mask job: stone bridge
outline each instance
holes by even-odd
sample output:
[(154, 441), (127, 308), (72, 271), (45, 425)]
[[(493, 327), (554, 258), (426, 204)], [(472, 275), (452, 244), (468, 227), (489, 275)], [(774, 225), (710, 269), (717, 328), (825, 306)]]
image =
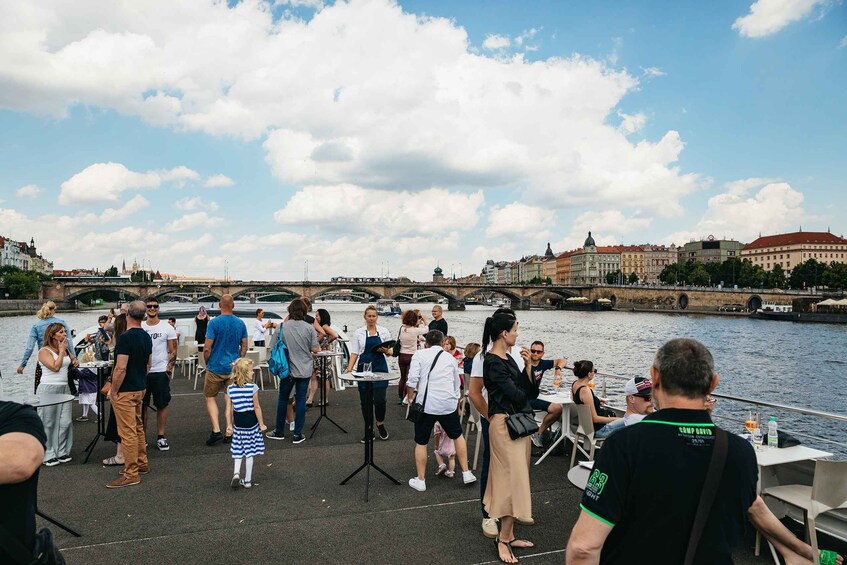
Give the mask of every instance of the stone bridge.
[(777, 289), (737, 289), (705, 287), (659, 286), (596, 286), (585, 290), (582, 294), (592, 300), (603, 298), (610, 299), (616, 309), (640, 309), (706, 311), (715, 311), (724, 305), (737, 304), (750, 311), (760, 308), (763, 302), (773, 302), (779, 304), (792, 304), (792, 300), (800, 296), (809, 296), (808, 291), (784, 291)]
[(443, 282), (391, 282), (385, 281), (356, 283), (352, 282), (288, 281), (219, 281), (210, 283), (158, 281), (151, 283), (82, 282), (60, 280), (43, 282), (42, 295), (44, 299), (72, 302), (98, 291), (110, 291), (121, 294), (128, 300), (132, 299), (161, 298), (171, 294), (186, 296), (209, 295), (218, 298), (225, 294), (248, 297), (251, 303), (255, 303), (257, 297), (266, 296), (271, 292), (299, 297), (314, 298), (341, 290), (348, 290), (377, 298), (393, 299), (401, 295), (416, 292), (430, 292), (446, 299), (450, 310), (464, 310), (466, 297), (480, 293), (492, 293), (501, 295), (510, 300), (514, 309), (529, 309), (532, 301), (538, 302), (544, 297), (564, 298), (581, 295), (589, 287), (571, 287), (551, 285), (516, 285), (482, 284)]

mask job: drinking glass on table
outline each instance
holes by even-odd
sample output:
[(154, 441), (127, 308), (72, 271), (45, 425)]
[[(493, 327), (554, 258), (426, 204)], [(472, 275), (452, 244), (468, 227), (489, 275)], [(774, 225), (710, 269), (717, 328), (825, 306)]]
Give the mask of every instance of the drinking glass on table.
[(755, 427), (751, 432), (753, 440), (754, 449), (759, 451), (762, 447), (763, 443), (763, 435), (761, 430), (759, 427)]
[(373, 373), (372, 372), (372, 364), (373, 363), (369, 362), (363, 364), (363, 372), (367, 374)]

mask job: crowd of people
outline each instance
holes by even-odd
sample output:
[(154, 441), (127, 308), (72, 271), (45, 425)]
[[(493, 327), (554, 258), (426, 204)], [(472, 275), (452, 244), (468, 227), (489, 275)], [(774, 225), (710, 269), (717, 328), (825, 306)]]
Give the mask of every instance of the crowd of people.
[[(592, 381), (598, 370), (589, 359), (573, 362), (572, 402), (589, 407), (596, 437), (605, 439), (583, 495), (580, 514), (567, 545), (568, 563), (628, 563), (647, 523), (663, 532), (664, 546), (651, 550), (650, 563), (729, 563), (748, 518), (789, 562), (807, 562), (812, 549), (791, 534), (756, 495), (757, 464), (750, 444), (733, 434), (726, 434), (711, 422), (712, 392), (719, 383), (710, 351), (694, 339), (674, 339), (659, 348), (649, 375), (631, 378), (624, 386), (626, 408), (621, 417), (594, 393)], [(485, 320), (480, 343), (467, 343), (463, 354), (450, 334), (440, 306), (435, 305), (430, 323), (420, 310), (405, 311), (396, 341), (379, 322), (374, 306), (364, 308), (364, 325), (353, 332), (348, 344), (350, 356), (346, 371), (389, 372), (387, 357), (397, 354), (400, 368), (398, 403), (419, 406), (422, 414), (414, 421), (414, 476), (407, 482), (414, 490), (425, 493), (429, 443), (434, 439), (435, 476), (454, 477), (457, 461), (464, 485), (478, 482), (482, 534), (494, 540), (499, 561), (517, 564), (519, 552), (535, 547), (530, 538), (518, 536), (518, 528), (534, 525), (530, 469), (531, 446), (541, 445), (546, 431), (562, 418), (563, 406), (539, 398), (547, 370), (559, 381), (568, 361), (563, 357), (545, 358), (544, 342), (535, 339), (529, 347), (517, 347), (519, 326), (515, 311), (503, 307)], [(234, 465), (230, 486), (234, 489), (252, 487), (254, 458), (265, 453), (265, 439), (283, 440), (290, 431), (293, 445), (304, 442), (305, 414), (321, 381), (314, 356), (338, 338), (327, 311), (319, 308), (313, 317), (308, 299), (296, 298), (269, 344), (284, 340), (290, 373), (280, 381), (274, 428), (268, 431), (259, 401), (252, 360), (246, 356), (250, 334), (245, 323), (233, 315), (233, 296), (222, 296), (219, 316), (211, 319), (203, 307), (197, 315), (198, 345), (207, 367), (203, 389), (211, 430), (206, 445), (227, 442)], [(86, 336), (102, 357), (115, 362), (105, 393), (111, 405), (106, 438), (117, 442), (117, 453), (102, 463), (124, 467), (108, 489), (137, 485), (150, 470), (145, 437), (147, 405), (156, 407), (156, 449), (167, 451), (166, 425), (177, 339), (175, 324), (160, 320), (157, 299), (126, 304), (120, 312), (101, 317), (96, 335)], [(38, 408), (37, 426), (30, 410), (0, 405), (0, 451), (8, 448), (3, 423), (8, 414), (19, 414), (18, 424), (7, 429), (25, 429), (32, 439), (14, 438), (25, 459), (53, 466), (70, 461), (73, 434), (70, 404)], [(48, 301), (37, 315), (18, 373), (22, 373), (37, 345), (36, 392), (69, 394), (68, 372), (78, 365), (67, 325), (55, 316), (55, 304)], [(697, 541), (690, 539), (706, 474), (718, 444), (726, 459), (714, 503)], [(470, 470), (461, 417), (466, 397), (480, 415), (482, 461), (478, 478)], [(387, 380), (374, 384), (372, 403), (366, 401), (364, 385), (358, 385), (363, 421), (375, 420), (375, 438), (390, 439), (385, 423)], [(0, 485), (37, 479), (38, 465), (25, 465), (20, 473), (7, 473), (0, 461)], [(252, 343), (262, 347), (266, 330), (278, 328), (259, 309), (252, 330)], [(516, 431), (518, 415), (536, 416), (539, 421), (536, 433)], [(27, 519), (19, 538), (29, 545), (35, 533)], [(225, 393), (224, 427), (222, 432), (217, 395)]]

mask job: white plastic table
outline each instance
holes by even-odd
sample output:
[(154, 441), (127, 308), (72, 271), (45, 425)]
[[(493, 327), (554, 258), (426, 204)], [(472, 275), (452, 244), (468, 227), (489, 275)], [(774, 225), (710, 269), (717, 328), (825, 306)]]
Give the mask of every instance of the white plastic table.
[(537, 399), (553, 403), (563, 405), (561, 420), (562, 432), (559, 437), (544, 453), (534, 465), (540, 464), (566, 437), (565, 430), (565, 426), (569, 425), (570, 419), (570, 407), (574, 404), (569, 390), (561, 388), (556, 393), (550, 394), (540, 394)]

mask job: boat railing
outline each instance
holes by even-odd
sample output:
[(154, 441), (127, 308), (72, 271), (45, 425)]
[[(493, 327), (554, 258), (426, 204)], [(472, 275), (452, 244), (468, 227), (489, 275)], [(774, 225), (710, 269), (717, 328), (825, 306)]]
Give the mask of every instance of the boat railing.
[[(710, 395), (718, 399), (756, 407), (755, 417), (758, 418), (761, 408), (790, 412), (816, 418), (822, 418), (847, 424), (847, 415), (812, 409), (775, 402), (759, 400), (728, 394), (714, 392)], [(847, 443), (793, 429), (780, 425), (780, 429), (797, 437), (841, 447), (843, 452), (847, 452)], [(632, 377), (597, 372), (595, 377), (600, 381), (599, 385), (602, 397), (607, 397), (610, 386), (614, 389), (619, 381), (625, 382)], [(744, 427), (745, 419), (720, 412), (714, 416), (718, 421), (728, 421), (738, 425), (739, 429)]]

